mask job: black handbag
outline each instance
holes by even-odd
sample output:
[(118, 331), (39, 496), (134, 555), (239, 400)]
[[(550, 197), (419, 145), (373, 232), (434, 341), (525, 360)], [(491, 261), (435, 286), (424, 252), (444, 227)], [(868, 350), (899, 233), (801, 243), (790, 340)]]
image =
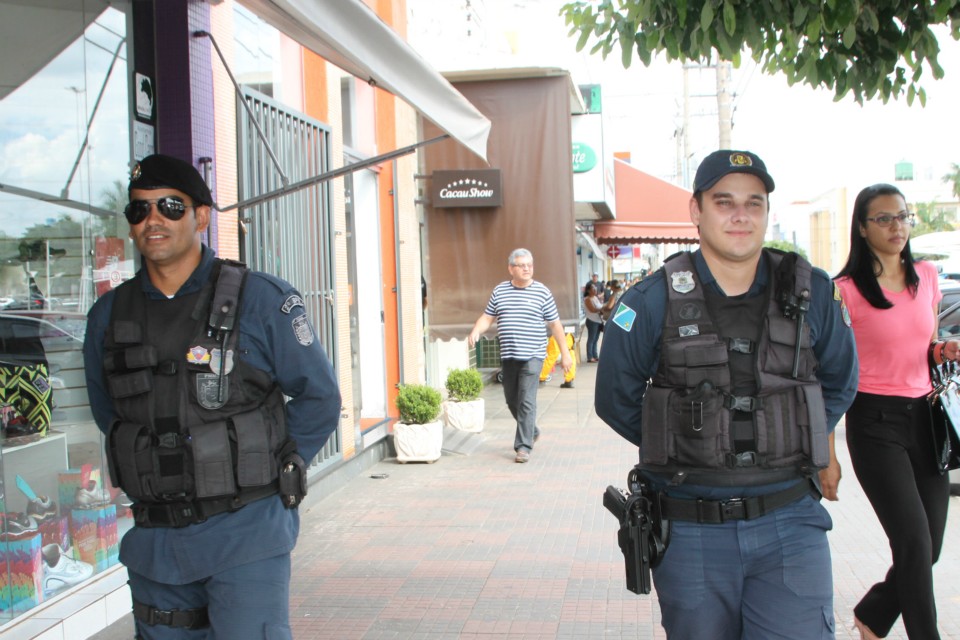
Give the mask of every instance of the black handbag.
[(941, 474), (953, 469), (960, 468), (960, 436), (957, 431), (960, 426), (960, 369), (955, 362), (947, 362), (931, 368), (931, 379), (935, 389), (927, 397), (930, 410), (935, 459)]

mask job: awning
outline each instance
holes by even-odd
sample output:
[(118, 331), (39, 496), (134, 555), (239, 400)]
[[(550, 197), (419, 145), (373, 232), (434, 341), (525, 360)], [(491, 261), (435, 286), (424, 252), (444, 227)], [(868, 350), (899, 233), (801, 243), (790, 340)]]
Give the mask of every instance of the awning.
[(485, 160), (490, 123), (481, 113), (369, 8), (360, 0), (238, 0), (246, 7), (273, 26), (328, 61), (351, 74), (387, 91), (402, 99), (445, 132)]
[(84, 33), (86, 29), (108, 6), (107, 0), (89, 0), (81, 4), (73, 0), (46, 0), (30, 2), (18, 1), (1, 1), (3, 19), (0, 23), (0, 59), (3, 63), (0, 67), (0, 101), (32, 77)]
[(643, 172), (621, 160), (615, 158), (616, 221), (597, 221), (594, 225), (594, 235), (599, 243), (620, 245), (648, 243), (669, 243), (690, 244), (699, 242), (698, 231), (690, 220), (689, 203), (692, 196), (691, 192)]

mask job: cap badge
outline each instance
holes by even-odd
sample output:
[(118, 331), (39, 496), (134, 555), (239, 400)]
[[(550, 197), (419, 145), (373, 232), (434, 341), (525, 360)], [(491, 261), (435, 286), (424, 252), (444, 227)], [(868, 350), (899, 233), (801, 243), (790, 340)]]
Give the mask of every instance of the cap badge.
[(730, 159), (729, 158), (731, 166), (736, 166), (740, 167), (747, 166), (752, 166), (753, 163), (751, 158), (747, 154), (738, 152), (731, 154)]
[(131, 181), (135, 181), (140, 179), (142, 172), (140, 163), (138, 162), (133, 166), (131, 173)]
[(688, 271), (679, 271), (671, 274), (672, 284), (672, 288), (679, 293), (687, 293), (691, 291), (695, 288), (695, 284), (692, 272)]

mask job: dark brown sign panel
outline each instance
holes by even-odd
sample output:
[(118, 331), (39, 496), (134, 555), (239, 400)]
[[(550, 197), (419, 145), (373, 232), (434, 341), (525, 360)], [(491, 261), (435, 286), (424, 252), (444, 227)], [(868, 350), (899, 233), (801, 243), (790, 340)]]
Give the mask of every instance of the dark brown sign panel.
[(436, 208), (485, 207), (502, 207), (503, 199), (500, 169), (482, 169), (480, 170), (441, 170), (432, 172), (431, 205)]

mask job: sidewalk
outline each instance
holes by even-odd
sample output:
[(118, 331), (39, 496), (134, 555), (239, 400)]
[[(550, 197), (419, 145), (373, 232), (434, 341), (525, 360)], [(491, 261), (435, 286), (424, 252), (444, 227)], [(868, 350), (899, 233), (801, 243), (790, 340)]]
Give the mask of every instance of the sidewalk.
[[(484, 388), (487, 419), (481, 442), (469, 455), (445, 455), (434, 464), (381, 462), (336, 492), (314, 503), (304, 515), (299, 544), (293, 555), (291, 620), (296, 640), (454, 639), (664, 638), (655, 593), (641, 598), (625, 590), (622, 557), (616, 543), (616, 523), (600, 502), (607, 484), (623, 485), (638, 453), (597, 418), (592, 407), (596, 365), (584, 364), (577, 369), (576, 389), (559, 389), (562, 374), (540, 389), (538, 401), (542, 434), (528, 464), (513, 463), (513, 423), (498, 384)], [(889, 552), (885, 538), (851, 471), (841, 425), (836, 442), (844, 474), (838, 503), (826, 503), (835, 521), (830, 537), (833, 550), (837, 639), (851, 639), (852, 605), (888, 568)], [(942, 637), (960, 639), (960, 579), (954, 571), (960, 560), (960, 506), (953, 497), (946, 540), (935, 576)], [(900, 622), (887, 638), (906, 639)], [(93, 638), (124, 638), (106, 631)]]

